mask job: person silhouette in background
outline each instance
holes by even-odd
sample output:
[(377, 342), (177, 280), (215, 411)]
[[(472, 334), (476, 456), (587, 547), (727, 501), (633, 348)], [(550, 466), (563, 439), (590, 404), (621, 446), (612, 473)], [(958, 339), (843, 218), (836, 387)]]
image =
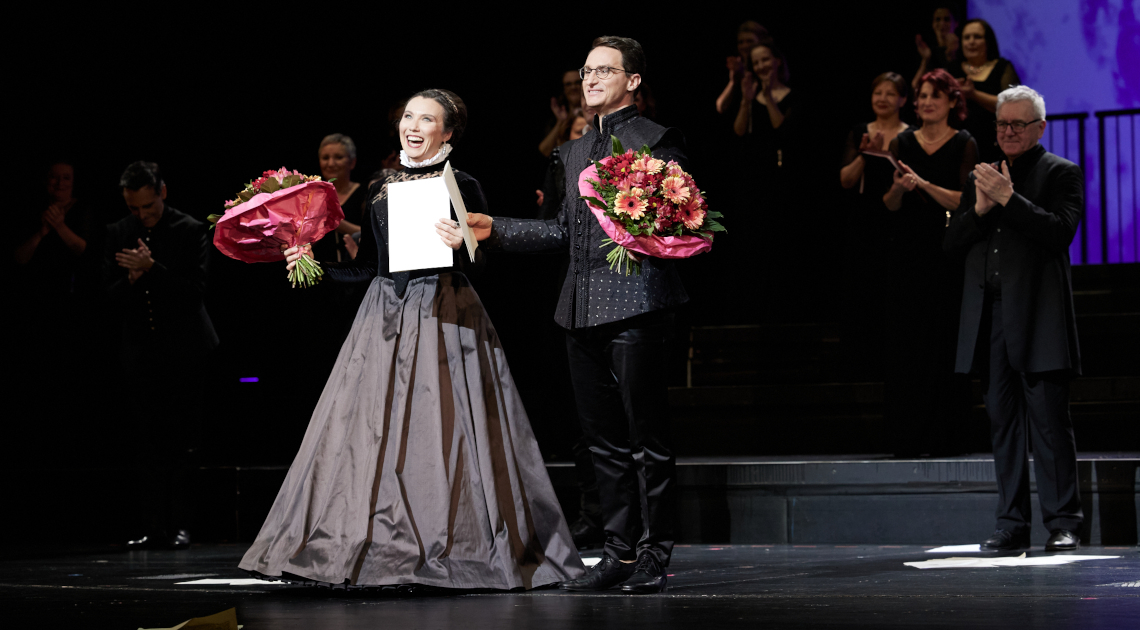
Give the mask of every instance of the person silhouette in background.
[(106, 298), (120, 327), (120, 354), (127, 411), (126, 438), (137, 458), (138, 492), (142, 516), (137, 537), (127, 542), (128, 550), (166, 546), (180, 550), (189, 546), (193, 479), (192, 472), (198, 446), (206, 357), (220, 342), (203, 302), (208, 271), (209, 237), (205, 224), (166, 204), (168, 190), (157, 163), (140, 161), (127, 166), (118, 183), (130, 214), (107, 227), (103, 269)]

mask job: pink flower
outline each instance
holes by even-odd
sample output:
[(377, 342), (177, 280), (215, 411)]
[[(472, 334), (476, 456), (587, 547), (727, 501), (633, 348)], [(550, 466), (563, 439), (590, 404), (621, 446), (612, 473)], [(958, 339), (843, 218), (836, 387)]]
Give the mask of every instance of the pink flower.
[(688, 202), (679, 208), (679, 215), (685, 226), (691, 230), (697, 230), (702, 226), (706, 212), (703, 208), (703, 198), (699, 195), (694, 195)]
[(653, 158), (650, 154), (646, 154), (632, 162), (631, 166), (632, 170), (652, 174), (660, 172), (665, 166), (665, 162), (659, 159)]
[(678, 176), (672, 176), (664, 179), (661, 184), (662, 194), (668, 200), (679, 205), (684, 203), (690, 199), (690, 189), (686, 186), (683, 178)]
[(615, 213), (620, 214), (625, 214), (636, 220), (643, 217), (647, 208), (647, 203), (642, 197), (642, 189), (634, 188), (627, 192), (619, 192), (615, 199), (614, 206)]
[(674, 161), (670, 161), (666, 166), (666, 176), (679, 176), (684, 175), (683, 169)]

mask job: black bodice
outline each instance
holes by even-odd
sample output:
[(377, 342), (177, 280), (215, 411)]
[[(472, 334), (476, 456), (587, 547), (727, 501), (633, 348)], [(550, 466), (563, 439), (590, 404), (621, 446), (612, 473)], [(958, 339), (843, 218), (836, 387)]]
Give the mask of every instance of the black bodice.
[[(390, 278), (395, 282), (397, 293), (401, 295), (410, 279), (424, 277), (457, 270), (466, 270), (472, 265), (464, 246), (453, 252), (453, 263), (451, 267), (397, 272), (389, 272), (388, 245), (389, 241), (387, 191), (388, 184), (408, 181), (441, 177), (443, 173), (444, 162), (426, 168), (410, 168), (400, 171), (373, 185), (369, 191), (366, 215), (370, 229), (362, 225), (359, 253), (354, 260), (340, 263), (321, 261), (328, 277), (335, 282), (348, 283), (368, 282), (375, 276)], [(455, 177), (468, 212), (487, 213), (487, 205), (481, 187), (476, 179), (461, 171), (455, 170)], [(450, 215), (455, 219), (453, 208)]]

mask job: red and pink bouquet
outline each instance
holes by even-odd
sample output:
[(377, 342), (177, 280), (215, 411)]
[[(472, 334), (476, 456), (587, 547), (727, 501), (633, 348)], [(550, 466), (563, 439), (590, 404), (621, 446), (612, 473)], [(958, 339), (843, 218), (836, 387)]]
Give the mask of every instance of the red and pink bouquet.
[(606, 257), (612, 269), (624, 270), (626, 275), (640, 272), (640, 264), (632, 252), (660, 258), (686, 258), (711, 250), (714, 232), (726, 230), (714, 219), (723, 217), (721, 213), (708, 210), (703, 191), (699, 190), (692, 178), (674, 161), (667, 162), (653, 157), (649, 146), (644, 146), (638, 151), (624, 150), (618, 138), (612, 137), (613, 155), (598, 161), (583, 171), (579, 178), (579, 191), (609, 238), (603, 240), (602, 247), (615, 245)]
[[(235, 199), (225, 202), (225, 214), (208, 216), (215, 228), (214, 242), (217, 248), (229, 257), (246, 262), (270, 262), (284, 259), (283, 249), (315, 242), (329, 232), (336, 229), (344, 217), (334, 186), (317, 176), (307, 176), (283, 167), (275, 171), (265, 171), (261, 177), (248, 183)], [(300, 258), (288, 277), (293, 286), (310, 287), (317, 283), (323, 274), (319, 264), (307, 254)]]

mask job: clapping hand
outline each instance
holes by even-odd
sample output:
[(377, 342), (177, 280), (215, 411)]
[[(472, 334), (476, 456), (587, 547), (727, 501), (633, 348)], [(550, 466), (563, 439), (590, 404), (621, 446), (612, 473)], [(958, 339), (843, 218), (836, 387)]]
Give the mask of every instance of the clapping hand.
[(60, 227), (64, 225), (64, 213), (62, 209), (53, 204), (43, 213), (42, 218), (43, 233), (46, 235), (47, 232), (53, 229), (58, 231)]
[(973, 99), (976, 93), (976, 89), (972, 78), (966, 77), (960, 84), (960, 91), (963, 97), (967, 99)]
[(128, 270), (128, 280), (132, 284), (154, 265), (154, 261), (151, 252), (146, 244), (140, 239), (137, 240), (139, 247), (134, 249), (123, 249), (120, 253), (116, 253), (115, 256), (118, 265)]
[(921, 35), (916, 35), (915, 38), (916, 46), (919, 54), (922, 59), (927, 61), (931, 58), (932, 52), (928, 44), (926, 43)]
[(730, 82), (735, 83), (742, 72), (744, 68), (742, 58), (737, 56), (731, 56), (726, 58), (726, 66), (730, 73)]
[(751, 102), (756, 96), (758, 88), (758, 84), (752, 73), (746, 72), (742, 79), (741, 85), (743, 100), (746, 102)]
[(870, 137), (868, 133), (863, 134), (860, 142), (859, 151), (861, 153), (867, 151), (882, 151), (883, 140), (883, 136), (882, 132), (876, 132), (874, 136)]
[(986, 163), (979, 163), (974, 170), (977, 199), (975, 209), (978, 215), (982, 216), (995, 206), (999, 204), (1003, 206), (1007, 204), (1013, 193), (1013, 187), (1008, 168), (1008, 162), (1002, 161), (1000, 172), (991, 165)]
[(566, 106), (562, 105), (556, 97), (552, 97), (550, 104), (551, 110), (558, 121), (565, 121), (568, 117), (568, 112)]

